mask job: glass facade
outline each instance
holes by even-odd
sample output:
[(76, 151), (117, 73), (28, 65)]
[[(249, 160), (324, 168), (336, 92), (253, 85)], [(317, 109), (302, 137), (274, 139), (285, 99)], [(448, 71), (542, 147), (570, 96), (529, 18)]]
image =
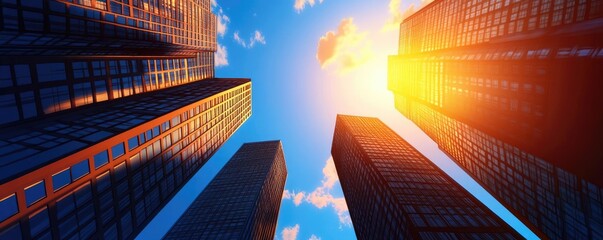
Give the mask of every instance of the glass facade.
[(215, 79), (196, 82), (155, 92), (126, 98), (122, 101), (94, 105), (87, 109), (61, 113), (58, 118), (29, 123), (3, 132), (0, 138), (3, 155), (0, 167), (2, 187), (0, 191), (0, 206), (6, 206), (7, 212), (2, 214), (0, 239), (77, 238), (132, 239), (233, 133), (251, 114), (251, 85), (248, 79)]
[(274, 239), (279, 210), (287, 174), (282, 146), (279, 140), (264, 142), (246, 143), (241, 147), (185, 212), (166, 235), (164, 239)]
[(216, 49), (216, 16), (211, 14), (211, 0), (0, 0), (0, 114), (0, 225), (0, 239), (133, 239), (155, 215), (251, 114), (251, 82), (247, 79), (214, 79), (214, 53)]
[(5, 113), (8, 117), (0, 119), (0, 125), (6, 125), (28, 119), (41, 117), (45, 115), (86, 105), (101, 102), (180, 85), (204, 79), (212, 78), (214, 74), (213, 65), (213, 52), (202, 52), (191, 58), (168, 58), (162, 57), (133, 59), (125, 57), (110, 60), (87, 58), (58, 62), (47, 62), (43, 60), (22, 62), (18, 64), (0, 64), (0, 73), (5, 78), (0, 86), (0, 111)]
[(28, 0), (24, 1), (12, 0), (0, 0), (0, 55), (31, 56), (116, 55), (139, 55), (143, 56), (164, 55), (193, 55), (200, 51), (212, 52), (216, 51), (216, 16), (211, 13), (210, 1), (202, 0)]
[(509, 226), (457, 183), (379, 120), (374, 118), (338, 115), (333, 139), (332, 154), (358, 239), (522, 239), (519, 235)]
[(454, 160), (540, 237), (555, 239), (603, 239), (603, 179), (599, 176), (603, 169), (602, 155), (603, 129), (600, 124), (603, 119), (602, 83), (598, 80), (603, 62), (602, 25), (603, 17), (603, 0), (479, 1), (464, 2), (444, 0), (437, 0), (405, 20), (400, 27), (399, 54), (389, 58), (388, 87), (394, 94), (396, 108), (421, 128)]

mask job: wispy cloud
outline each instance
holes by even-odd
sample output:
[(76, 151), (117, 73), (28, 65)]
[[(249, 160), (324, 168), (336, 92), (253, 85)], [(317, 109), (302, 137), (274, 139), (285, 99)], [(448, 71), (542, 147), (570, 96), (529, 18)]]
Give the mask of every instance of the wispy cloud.
[(220, 7), (218, 7), (217, 16), (218, 21), (217, 24), (217, 32), (220, 37), (224, 37), (224, 34), (225, 36), (227, 30), (227, 26), (230, 22), (230, 18), (225, 14), (224, 13), (222, 8)]
[(351, 218), (350, 218), (347, 205), (343, 197), (334, 197), (331, 192), (335, 184), (338, 180), (336, 169), (332, 157), (330, 157), (326, 162), (325, 166), (322, 170), (323, 174), (322, 185), (318, 187), (309, 193), (303, 191), (296, 193), (285, 189), (287, 196), (283, 195), (283, 199), (291, 199), (296, 206), (299, 206), (303, 202), (309, 203), (320, 209), (327, 207), (332, 207), (338, 215), (339, 220), (342, 225), (351, 226)]
[(312, 234), (310, 238), (308, 239), (311, 240), (321, 240), (321, 238), (316, 236), (317, 235)]
[(372, 56), (372, 48), (371, 43), (367, 37), (367, 32), (358, 32), (357, 26), (353, 23), (353, 18), (346, 18), (341, 21), (336, 31), (329, 31), (319, 39), (318, 44), (316, 57), (322, 69), (324, 69), (329, 66), (333, 65), (338, 72), (346, 72), (355, 68), (367, 62)]
[(217, 52), (215, 54), (215, 60), (214, 58), (215, 63), (215, 67), (226, 66), (229, 64), (228, 61), (227, 49), (226, 46), (224, 46), (220, 44), (216, 45), (218, 46)]
[[(211, 0), (212, 11), (216, 13), (218, 21), (217, 26), (217, 33), (219, 37), (223, 38), (227, 31), (228, 25), (230, 22), (230, 18), (225, 14), (223, 10), (218, 4), (216, 0)], [(219, 38), (217, 46), (217, 50), (214, 56), (214, 63), (215, 67), (226, 66), (228, 65), (228, 57), (227, 50), (226, 46), (220, 44), (221, 40)]]
[(299, 224), (296, 224), (296, 225), (288, 227), (286, 227), (282, 230), (281, 235), (283, 240), (296, 240), (299, 232), (300, 227)]
[(256, 44), (257, 43), (264, 45), (266, 44), (266, 41), (264, 36), (259, 30), (255, 30), (251, 37), (250, 37), (248, 41), (247, 41), (240, 37), (240, 35), (238, 31), (236, 31), (233, 35), (234, 40), (240, 45), (244, 47), (245, 48), (253, 48)]
[(387, 31), (398, 30), (400, 23), (406, 18), (413, 14), (420, 9), (433, 1), (434, 0), (421, 0), (419, 6), (415, 6), (415, 4), (410, 4), (402, 12), (401, 4), (401, 0), (390, 0), (388, 7), (390, 18), (382, 28), (383, 31)]
[(283, 199), (288, 199), (286, 200), (292, 199), (295, 205), (295, 206), (299, 206), (304, 198), (305, 193), (303, 192), (294, 193), (296, 192), (294, 191), (290, 191), (285, 189), (283, 193)]
[[(310, 7), (314, 6), (317, 1), (317, 0), (295, 0), (294, 7), (295, 10), (299, 13), (304, 9), (306, 5), (309, 5)], [(323, 0), (318, 0), (318, 4), (323, 2)]]

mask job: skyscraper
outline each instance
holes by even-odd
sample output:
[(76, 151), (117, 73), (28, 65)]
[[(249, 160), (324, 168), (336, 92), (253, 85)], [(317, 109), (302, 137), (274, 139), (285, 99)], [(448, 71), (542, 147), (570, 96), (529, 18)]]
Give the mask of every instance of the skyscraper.
[(374, 118), (338, 115), (337, 118), (331, 151), (357, 237), (361, 239), (521, 239), (520, 235), (451, 178), (379, 120)]
[(536, 1), (468, 1), (436, 0), (400, 23), (399, 55), (390, 57), (388, 88), (394, 93), (396, 108), (426, 132), (448, 155), (539, 236), (554, 239), (603, 239), (603, 178), (599, 177), (603, 169), (603, 128), (600, 124), (603, 120), (602, 82), (599, 71), (603, 63), (603, 0), (561, 1), (542, 0)]
[(274, 239), (279, 210), (287, 174), (284, 156), (280, 141), (245, 143), (195, 200), (166, 235), (164, 239)]
[(3, 116), (0, 121), (0, 239), (77, 238), (133, 239), (159, 211), (251, 114), (251, 84), (249, 79), (214, 79), (213, 56), (216, 46), (215, 39), (216, 17), (210, 13), (210, 0), (134, 0), (128, 1), (106, 0), (78, 1), (48, 0), (17, 1), (3, 0), (0, 4), (0, 110)]

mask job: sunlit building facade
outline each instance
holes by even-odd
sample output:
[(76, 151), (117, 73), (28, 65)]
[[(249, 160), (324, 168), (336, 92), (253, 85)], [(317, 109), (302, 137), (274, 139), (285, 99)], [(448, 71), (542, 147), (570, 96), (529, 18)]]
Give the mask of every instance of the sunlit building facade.
[(603, 128), (600, 124), (603, 120), (603, 89), (600, 74), (603, 58), (603, 1), (597, 0), (569, 1), (565, 0), (513, 1), (468, 1), (436, 0), (401, 22), (398, 55), (390, 57), (388, 87), (394, 94), (396, 108), (426, 132), (446, 153), (539, 236), (554, 239), (603, 239), (603, 178), (599, 177), (603, 169)]
[(0, 5), (0, 82), (0, 110), (6, 116), (0, 119), (0, 126), (40, 117), (52, 113), (93, 103), (111, 100), (214, 77), (214, 53), (216, 49), (216, 16), (210, 12), (210, 0), (132, 0), (128, 1), (106, 0), (35, 0), (27, 1), (1, 0)]
[(30, 0), (0, 0), (0, 172), (0, 239), (133, 239), (159, 211), (251, 114), (251, 83), (249, 79), (214, 79), (214, 53), (216, 49), (216, 17), (211, 13), (210, 0)]
[(331, 151), (355, 230), (358, 239), (521, 239), (520, 235), (439, 168), (389, 128), (377, 118), (338, 115), (337, 118)]
[(287, 174), (284, 155), (280, 141), (246, 143), (242, 146), (183, 214), (163, 239), (274, 239), (278, 215)]

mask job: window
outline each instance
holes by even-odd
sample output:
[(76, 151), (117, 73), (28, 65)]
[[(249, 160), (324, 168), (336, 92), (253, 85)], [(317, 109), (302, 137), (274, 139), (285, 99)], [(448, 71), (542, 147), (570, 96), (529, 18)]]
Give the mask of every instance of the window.
[(19, 115), (15, 100), (15, 98), (13, 94), (8, 94), (10, 95), (0, 95), (0, 112), (4, 115), (0, 119), (0, 124), (14, 121), (19, 120)]
[(71, 167), (71, 173), (73, 180), (76, 180), (88, 174), (89, 172), (88, 158), (76, 164)]
[(107, 90), (105, 81), (101, 81), (103, 80), (99, 81), (95, 81), (94, 83), (96, 94), (96, 101), (98, 102), (107, 100), (108, 98)]
[(20, 93), (22, 110), (23, 110), (23, 116), (25, 119), (33, 117), (35, 117), (37, 114), (35, 99), (32, 91), (28, 91)]
[(45, 210), (39, 212), (35, 215), (30, 217), (29, 222), (31, 234), (32, 237), (35, 237), (42, 232), (48, 229), (49, 229), (50, 225), (49, 217), (47, 209), (43, 209)]
[(128, 147), (130, 151), (134, 149), (139, 146), (138, 139), (138, 137), (137, 136), (130, 138), (128, 141)]
[(9, 196), (4, 198), (5, 199), (0, 200), (0, 209), (2, 209), (2, 211), (0, 211), (0, 222), (1, 222), (18, 213), (18, 208), (16, 196), (17, 195), (13, 194)]
[(78, 79), (81, 78), (85, 78), (89, 76), (88, 70), (88, 66), (86, 62), (75, 62), (71, 65), (73, 66), (73, 70), (74, 78)]
[(84, 82), (86, 83), (82, 83), (74, 84), (74, 91), (75, 107), (80, 106), (92, 103), (93, 101), (91, 84), (88, 82)]
[(106, 150), (99, 153), (94, 156), (94, 161), (95, 169), (97, 169), (102, 166), (108, 163), (109, 159), (108, 158), (108, 154), (107, 150)]
[(64, 80), (66, 79), (66, 75), (64, 63), (46, 63), (44, 64), (37, 64), (37, 68), (38, 78), (39, 82), (44, 82), (57, 81)]
[(124, 147), (124, 143), (120, 143), (112, 147), (111, 152), (112, 150), (112, 158), (115, 159), (119, 157), (120, 156), (124, 155), (125, 151)]
[(10, 66), (6, 65), (2, 65), (1, 67), (0, 65), (0, 74), (1, 72), (0, 79), (0, 87), (11, 87), (12, 85), (12, 80), (11, 75)]
[(71, 183), (70, 169), (66, 169), (52, 176), (52, 180), (53, 190), (56, 191)]
[(44, 113), (51, 113), (67, 109), (71, 107), (69, 92), (66, 86), (60, 86), (56, 87), (46, 88), (40, 90), (40, 95), (42, 103), (42, 106)]
[(46, 197), (46, 194), (44, 180), (41, 181), (25, 189), (25, 193), (26, 203), (28, 207), (42, 199)]
[(17, 85), (24, 85), (31, 84), (31, 77), (30, 70), (28, 65), (16, 65), (14, 66), (16, 81)]

